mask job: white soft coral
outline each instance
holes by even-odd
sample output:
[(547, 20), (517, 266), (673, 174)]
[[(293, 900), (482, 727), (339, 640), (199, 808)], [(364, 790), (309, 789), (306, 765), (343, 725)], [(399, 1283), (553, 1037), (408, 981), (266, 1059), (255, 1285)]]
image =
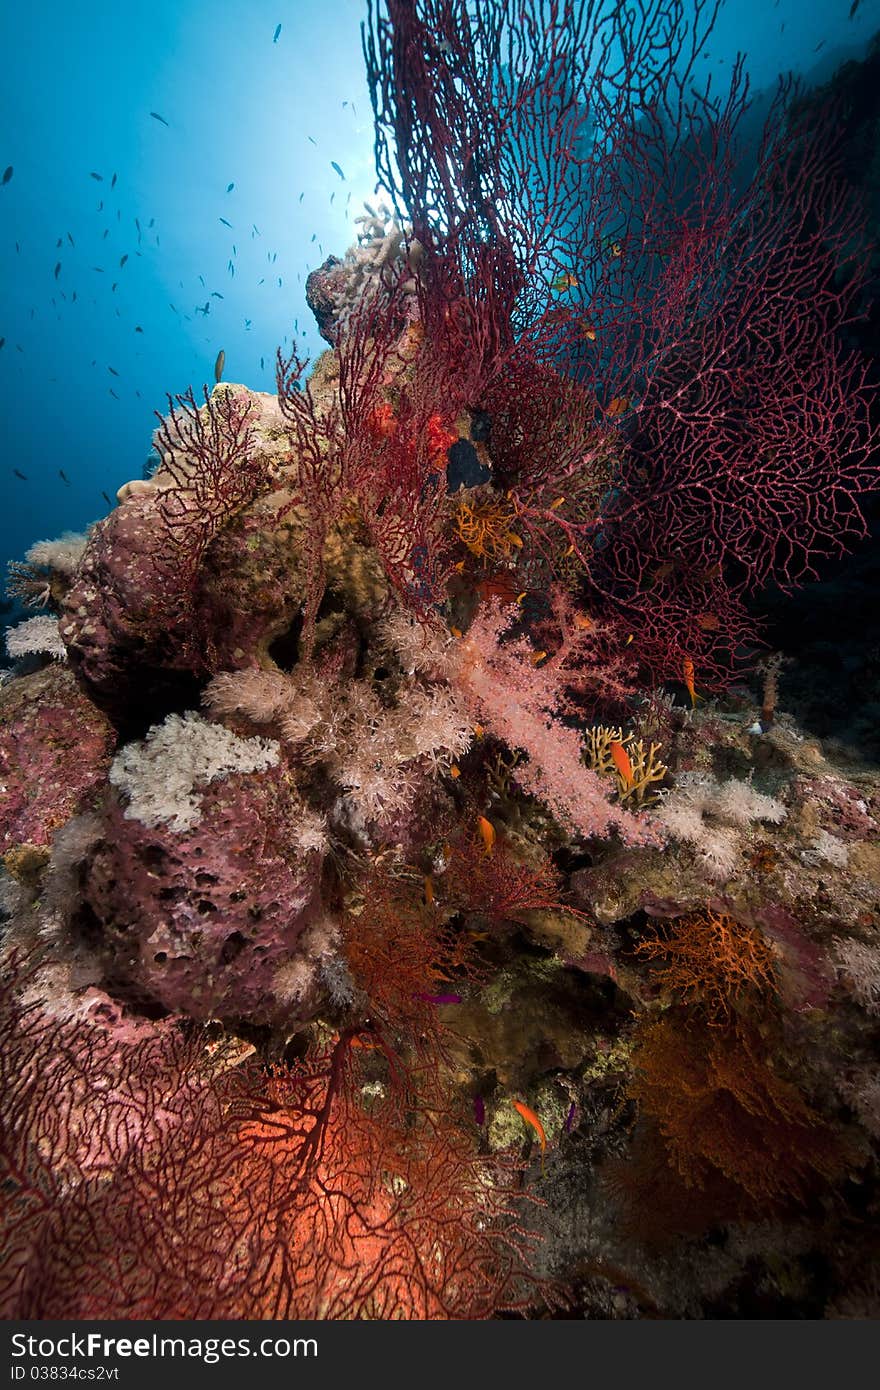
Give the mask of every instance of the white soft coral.
[(731, 779), (721, 782), (706, 773), (684, 773), (679, 776), (675, 789), (667, 795), (656, 812), (656, 817), (672, 839), (692, 846), (713, 878), (723, 882), (734, 875), (740, 861), (740, 831), (756, 820), (778, 824), (788, 815), (785, 806), (774, 798), (756, 791), (749, 781)]

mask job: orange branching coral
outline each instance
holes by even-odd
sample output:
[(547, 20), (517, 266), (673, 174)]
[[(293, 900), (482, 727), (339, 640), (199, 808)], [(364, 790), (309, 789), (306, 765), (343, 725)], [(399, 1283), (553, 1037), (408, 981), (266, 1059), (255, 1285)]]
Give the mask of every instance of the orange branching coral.
[(458, 505), (455, 520), (457, 534), (471, 552), (479, 559), (495, 561), (509, 560), (516, 549), (522, 548), (522, 539), (512, 528), (516, 513), (512, 505), (498, 494), (478, 499), (464, 495)]
[(729, 916), (709, 910), (677, 918), (667, 930), (636, 946), (637, 953), (652, 960), (663, 959), (666, 963), (654, 971), (654, 978), (682, 1002), (696, 1005), (712, 1023), (723, 1022), (749, 1004), (766, 1003), (774, 998), (778, 989), (777, 962), (771, 947), (757, 928), (742, 925)]
[(785, 1198), (803, 1199), (818, 1181), (838, 1177), (846, 1155), (842, 1144), (792, 1083), (778, 1075), (766, 1058), (767, 1042), (753, 1028), (742, 1023), (709, 1032), (696, 1019), (669, 1010), (661, 1019), (641, 1026), (633, 1059), (635, 1070), (628, 1093), (660, 1127), (671, 1163), (687, 1186), (703, 1189), (722, 1175), (757, 1209), (765, 1208)]

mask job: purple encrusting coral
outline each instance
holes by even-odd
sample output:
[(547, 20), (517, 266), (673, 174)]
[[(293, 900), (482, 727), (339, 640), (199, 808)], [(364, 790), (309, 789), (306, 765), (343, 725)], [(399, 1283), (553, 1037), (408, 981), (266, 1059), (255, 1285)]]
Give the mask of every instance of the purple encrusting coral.
[(53, 832), (90, 804), (105, 783), (115, 743), (115, 732), (107, 719), (84, 694), (68, 669), (55, 664), (21, 678), (6, 688), (0, 714), (0, 852), (4, 853), (24, 845), (46, 848), (51, 842)]

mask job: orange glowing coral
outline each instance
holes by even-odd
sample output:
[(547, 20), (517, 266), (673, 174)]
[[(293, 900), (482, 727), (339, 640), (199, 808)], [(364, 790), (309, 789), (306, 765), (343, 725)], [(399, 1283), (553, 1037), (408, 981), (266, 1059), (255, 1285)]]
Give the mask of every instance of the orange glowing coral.
[(471, 553), (479, 559), (496, 561), (509, 560), (515, 550), (522, 547), (522, 538), (511, 528), (516, 511), (506, 499), (496, 495), (480, 499), (464, 496), (459, 503), (455, 519), (456, 532)]
[(730, 916), (708, 910), (677, 918), (666, 930), (639, 944), (635, 951), (644, 958), (666, 962), (654, 971), (655, 980), (683, 1003), (696, 1005), (712, 1024), (721, 1022), (752, 1004), (766, 1004), (775, 998), (779, 987), (776, 956), (759, 929), (742, 925)]

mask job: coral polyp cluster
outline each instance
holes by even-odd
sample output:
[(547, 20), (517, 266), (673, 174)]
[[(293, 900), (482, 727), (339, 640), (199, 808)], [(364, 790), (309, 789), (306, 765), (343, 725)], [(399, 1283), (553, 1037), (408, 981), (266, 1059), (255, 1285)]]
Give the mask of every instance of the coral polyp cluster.
[[(0, 1138), (6, 1192), (0, 1312), (17, 1317), (479, 1317), (579, 1303), (590, 1315), (695, 1314), (736, 1295), (740, 1270), (761, 1262), (771, 1283), (772, 1222), (827, 1259), (827, 1287), (803, 1295), (831, 1306), (853, 1269), (867, 1281), (872, 1255), (831, 1208), (876, 1207), (877, 1098), (867, 1017), (877, 1014), (880, 782), (868, 767), (840, 769), (765, 696), (763, 724), (747, 687), (761, 642), (748, 599), (770, 576), (788, 587), (864, 526), (857, 497), (877, 480), (865, 364), (836, 341), (864, 292), (858, 229), (826, 137), (779, 94), (745, 194), (733, 149), (745, 95), (739, 67), (724, 103), (694, 83), (695, 44), (678, 3), (582, 4), (389, 2), (370, 9), (364, 35), (380, 176), (394, 207), (367, 208), (356, 245), (311, 276), (308, 295), (329, 348), (314, 366), (279, 351), (274, 395), (231, 382), (172, 398), (153, 438), (158, 461), (79, 542), (38, 543), (12, 574), (15, 594), (43, 610), (11, 635), (16, 666), (0, 691), (0, 807), (6, 907), (0, 1061), (11, 1100)], [(722, 1278), (704, 1237), (723, 1228), (731, 1252)], [(500, 63), (505, 28), (524, 38)]]

